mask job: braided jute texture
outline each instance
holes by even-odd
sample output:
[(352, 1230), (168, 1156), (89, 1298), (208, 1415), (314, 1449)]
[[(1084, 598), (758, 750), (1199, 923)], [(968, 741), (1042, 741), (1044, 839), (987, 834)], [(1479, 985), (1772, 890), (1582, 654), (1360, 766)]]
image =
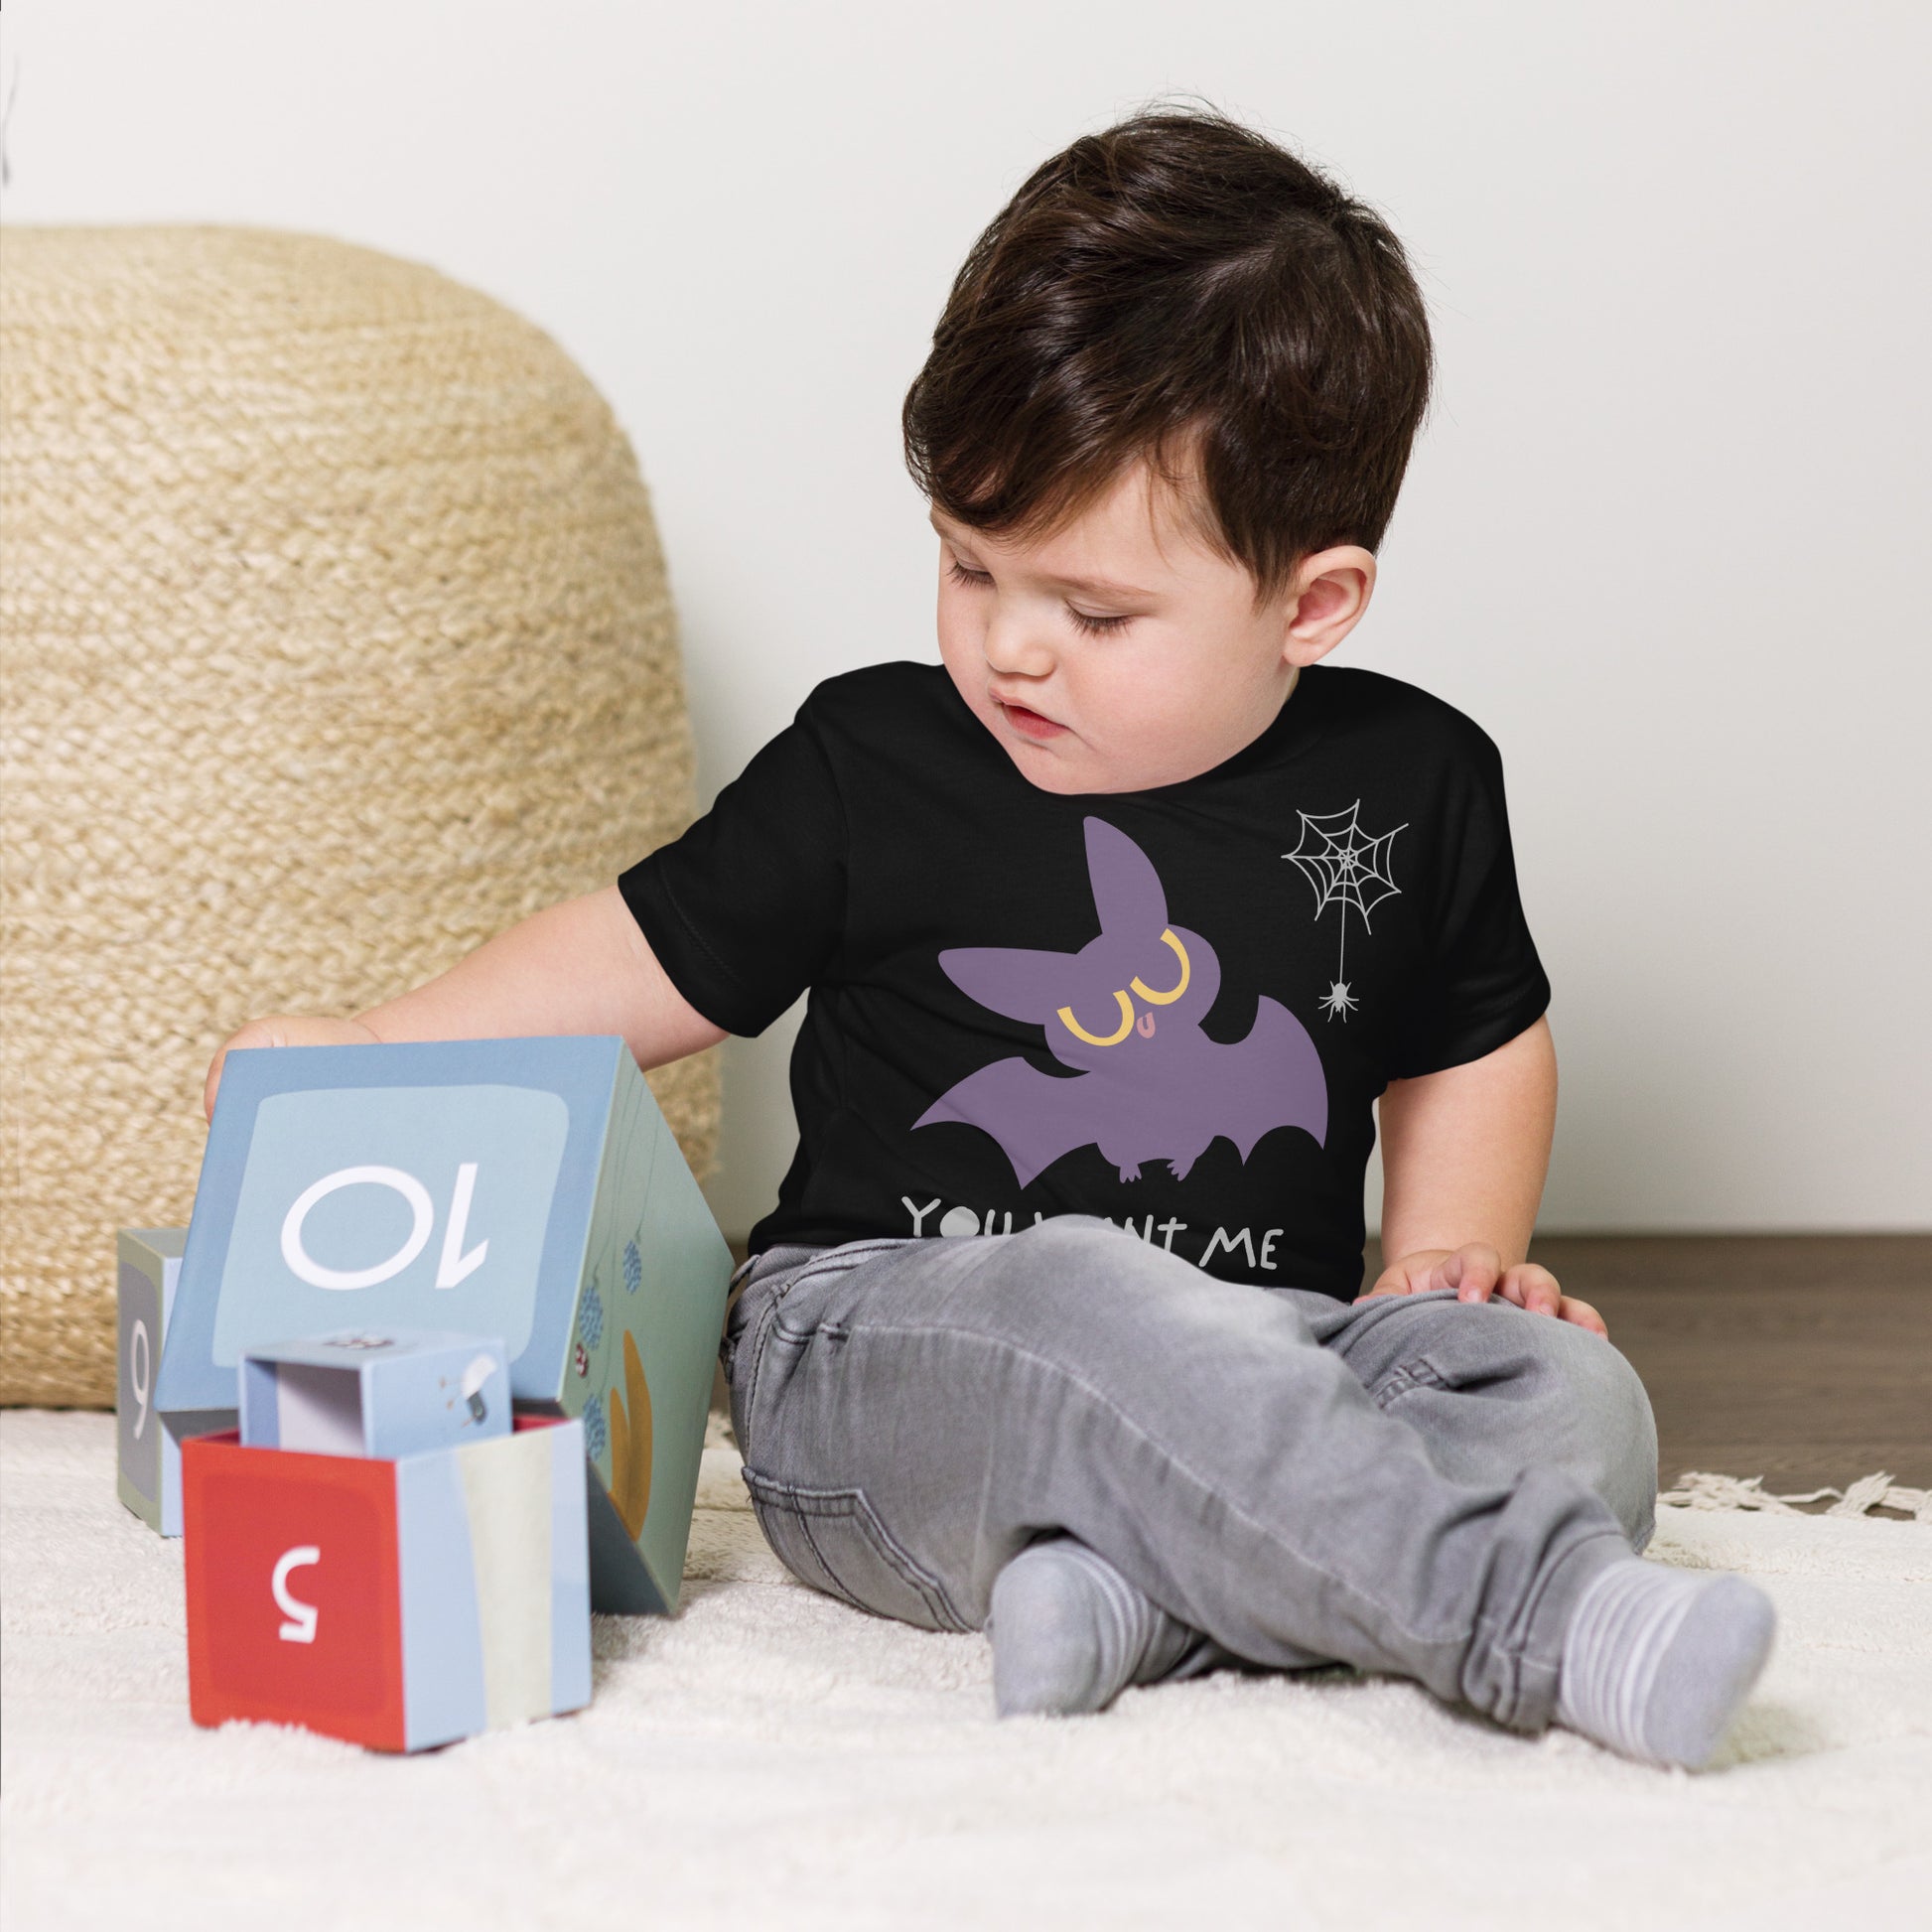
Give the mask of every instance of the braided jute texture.
[[(0, 788), (0, 1064), (5, 1109), (0, 1245), (0, 1403), (111, 1404), (115, 1228), (186, 1222), (205, 1141), (199, 1095), (211, 1051), (244, 1019), (271, 1011), (353, 1013), (428, 978), (521, 915), (600, 886), (691, 818), (692, 750), (671, 602), (648, 499), (624, 436), (588, 380), (537, 328), (424, 267), (323, 238), (221, 228), (13, 229), (0, 236), (0, 622), (5, 634)], [(700, 1174), (715, 1155), (719, 1091), (714, 1054), (652, 1074), (651, 1084)]]

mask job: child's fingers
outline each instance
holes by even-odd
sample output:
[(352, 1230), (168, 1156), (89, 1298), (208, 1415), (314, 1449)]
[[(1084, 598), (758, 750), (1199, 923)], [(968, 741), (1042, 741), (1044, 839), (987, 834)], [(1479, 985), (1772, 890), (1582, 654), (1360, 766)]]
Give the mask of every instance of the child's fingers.
[(210, 1063), (205, 1082), (204, 1104), (206, 1117), (211, 1122), (215, 1102), (227, 1055), (231, 1049), (280, 1044), (280, 1040), (272, 1035), (269, 1024), (263, 1021), (251, 1021), (228, 1037), (219, 1048)]
[(1502, 1298), (1530, 1312), (1558, 1316), (1564, 1299), (1557, 1281), (1546, 1269), (1534, 1264), (1522, 1264), (1509, 1270), (1498, 1291)]
[(1358, 1297), (1357, 1301), (1395, 1296), (1404, 1296), (1420, 1292), (1428, 1285), (1427, 1280), (1418, 1282), (1402, 1272), (1393, 1269), (1385, 1272), (1371, 1287)]
[(1388, 1296), (1403, 1296), (1425, 1292), (1432, 1286), (1435, 1268), (1442, 1258), (1441, 1250), (1389, 1259), (1374, 1283), (1358, 1300), (1365, 1300)]
[(1596, 1310), (1590, 1305), (1578, 1299), (1566, 1296), (1561, 1299), (1560, 1318), (1585, 1328), (1588, 1331), (1607, 1338), (1607, 1325)]
[(358, 1021), (331, 1017), (278, 1015), (249, 1021), (226, 1040), (216, 1052), (205, 1081), (204, 1105), (207, 1116), (211, 1121), (226, 1058), (234, 1050), (294, 1045), (373, 1043), (378, 1036)]
[(1501, 1277), (1500, 1258), (1495, 1249), (1483, 1244), (1466, 1244), (1441, 1262), (1433, 1272), (1430, 1287), (1455, 1291), (1460, 1302), (1475, 1303), (1486, 1301), (1495, 1290)]

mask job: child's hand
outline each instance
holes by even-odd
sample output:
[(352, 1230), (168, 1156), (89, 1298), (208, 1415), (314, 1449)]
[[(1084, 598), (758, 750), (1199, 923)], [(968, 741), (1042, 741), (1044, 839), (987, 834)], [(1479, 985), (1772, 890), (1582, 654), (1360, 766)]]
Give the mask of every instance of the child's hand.
[(1455, 1250), (1424, 1250), (1389, 1263), (1366, 1296), (1357, 1299), (1452, 1290), (1463, 1303), (1478, 1303), (1497, 1296), (1530, 1312), (1552, 1315), (1606, 1337), (1607, 1326), (1591, 1305), (1563, 1294), (1556, 1279), (1543, 1267), (1525, 1262), (1504, 1270), (1494, 1247), (1472, 1243)]
[(224, 1042), (211, 1061), (205, 1083), (205, 1115), (211, 1120), (225, 1057), (230, 1050), (264, 1047), (379, 1043), (377, 1035), (360, 1021), (311, 1016), (274, 1016), (247, 1023)]

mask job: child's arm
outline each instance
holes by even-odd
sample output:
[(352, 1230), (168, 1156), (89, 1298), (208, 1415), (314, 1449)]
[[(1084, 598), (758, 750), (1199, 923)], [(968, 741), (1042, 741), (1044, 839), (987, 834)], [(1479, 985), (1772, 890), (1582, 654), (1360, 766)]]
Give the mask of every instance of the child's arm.
[(1524, 1261), (1547, 1170), (1556, 1114), (1557, 1066), (1547, 1020), (1540, 1020), (1513, 1040), (1478, 1060), (1387, 1086), (1379, 1106), (1384, 1168), (1383, 1252), (1389, 1259), (1370, 1296), (1455, 1289), (1463, 1302), (1480, 1302), (1495, 1294), (1532, 1311), (1554, 1314), (1602, 1334), (1605, 1324), (1589, 1305), (1564, 1295), (1548, 1271)]
[(574, 1034), (615, 1034), (622, 1036), (644, 1069), (692, 1053), (727, 1037), (677, 994), (615, 885), (536, 913), (488, 941), (443, 975), (352, 1020), (282, 1015), (249, 1022), (225, 1042), (209, 1066), (204, 1103), (210, 1118), (225, 1056), (231, 1048)]

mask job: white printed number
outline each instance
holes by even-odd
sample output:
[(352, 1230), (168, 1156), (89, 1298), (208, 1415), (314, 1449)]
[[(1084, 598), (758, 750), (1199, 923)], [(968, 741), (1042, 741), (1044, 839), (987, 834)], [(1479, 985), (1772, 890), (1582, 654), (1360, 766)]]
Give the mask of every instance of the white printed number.
[(288, 1619), (281, 1624), (278, 1635), (283, 1641), (311, 1643), (316, 1640), (319, 1615), (319, 1606), (299, 1600), (290, 1592), (288, 1580), (293, 1571), (319, 1564), (321, 1553), (318, 1546), (297, 1546), (286, 1551), (276, 1563), (272, 1578), (272, 1590), (276, 1604)]
[(149, 1412), (149, 1386), (151, 1362), (151, 1346), (145, 1321), (137, 1317), (133, 1324), (129, 1341), (129, 1389), (140, 1410), (133, 1431), (133, 1440), (140, 1441)]
[[(352, 1290), (378, 1285), (400, 1274), (421, 1254), (432, 1236), (435, 1210), (426, 1186), (412, 1174), (390, 1166), (356, 1166), (338, 1171), (313, 1183), (292, 1203), (281, 1229), (281, 1252), (296, 1277), (320, 1289)], [(399, 1249), (384, 1261), (361, 1270), (335, 1270), (316, 1262), (304, 1247), (302, 1237), (306, 1216), (321, 1200), (338, 1189), (358, 1184), (384, 1185), (401, 1195), (413, 1213), (412, 1231)], [(479, 1164), (466, 1163), (459, 1165), (435, 1284), (438, 1289), (454, 1288), (483, 1264), (489, 1246), (485, 1239), (465, 1255), (463, 1247)]]

